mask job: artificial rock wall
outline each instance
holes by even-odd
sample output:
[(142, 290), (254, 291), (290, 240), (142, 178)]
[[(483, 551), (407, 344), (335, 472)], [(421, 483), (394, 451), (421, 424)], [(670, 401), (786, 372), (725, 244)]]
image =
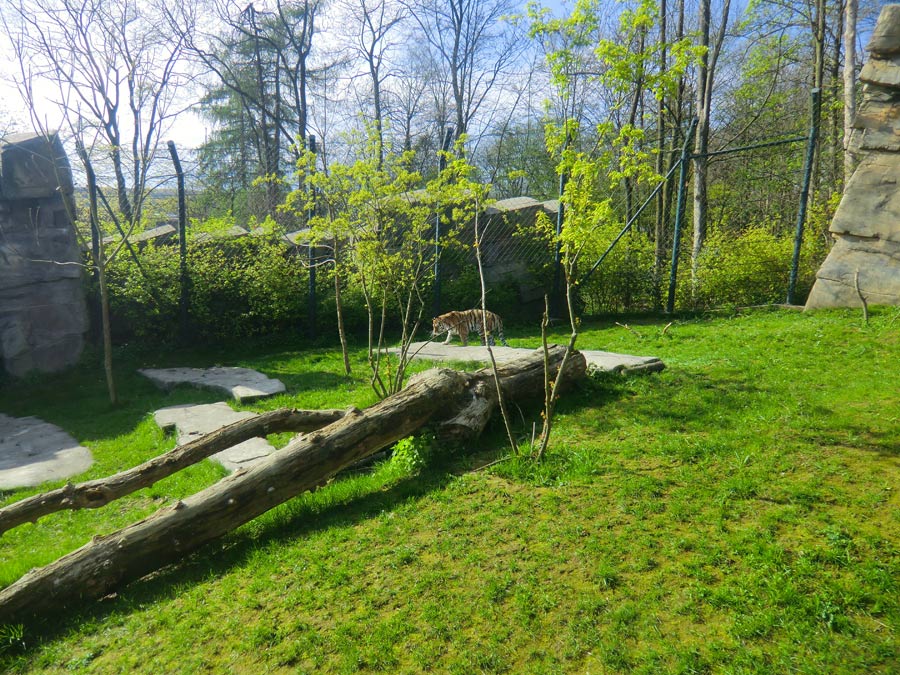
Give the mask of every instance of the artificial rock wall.
[(0, 352), (4, 370), (17, 377), (32, 371), (54, 372), (73, 364), (80, 356), (88, 324), (84, 293), (82, 260), (70, 214), (74, 203), (72, 175), (67, 158), (57, 135), (16, 134), (0, 141)]
[(900, 305), (900, 3), (883, 6), (868, 48), (869, 59), (859, 75), (863, 85), (862, 102), (856, 115), (850, 149), (861, 162), (846, 186), (830, 228), (836, 243), (818, 272), (816, 281), (807, 301), (806, 308), (860, 306), (856, 286), (857, 272), (859, 290), (869, 303)]

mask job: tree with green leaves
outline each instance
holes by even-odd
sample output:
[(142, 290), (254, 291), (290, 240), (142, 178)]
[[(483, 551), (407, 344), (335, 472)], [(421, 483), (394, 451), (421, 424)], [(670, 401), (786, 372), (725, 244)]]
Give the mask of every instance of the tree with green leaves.
[[(314, 170), (315, 157), (308, 152), (298, 165), (305, 185), (289, 195), (284, 209), (303, 212), (315, 207), (316, 215), (311, 220), (311, 245), (329, 246), (333, 254), (330, 261), (334, 269), (339, 332), (344, 345), (340, 295), (344, 280), (351, 280), (362, 293), (367, 313), (368, 360), (371, 371), (371, 385), (378, 395), (384, 397), (401, 389), (410, 355), (408, 351), (427, 309), (426, 292), (433, 278), (434, 232), (434, 214), (446, 214), (440, 242), (446, 246), (454, 242), (459, 228), (473, 216), (476, 202), (484, 204), (487, 188), (471, 180), (473, 169), (464, 159), (449, 157), (446, 168), (423, 188), (421, 175), (410, 169), (414, 156), (408, 152), (397, 154), (384, 150), (377, 130), (371, 129), (367, 136), (356, 135), (349, 143), (356, 151), (356, 160), (349, 163), (331, 163), (328, 173)], [(399, 357), (395, 360), (388, 353), (389, 334), (393, 328), (400, 331)]]
[[(638, 108), (645, 93), (660, 96), (671, 91), (695, 54), (686, 41), (666, 46), (672, 63), (665, 68), (656, 52), (660, 45), (650, 49), (646, 38), (657, 22), (658, 8), (652, 0), (640, 0), (621, 7), (615, 34), (603, 36), (603, 6), (595, 0), (577, 0), (569, 17), (557, 18), (531, 4), (532, 34), (543, 41), (557, 104), (547, 107), (564, 111), (562, 118), (549, 120), (546, 126), (546, 147), (555, 160), (558, 174), (564, 178), (560, 199), (563, 216), (559, 224), (541, 213), (537, 222), (552, 249), (558, 250), (565, 280), (566, 307), (571, 329), (568, 351), (575, 349), (578, 321), (575, 294), (580, 291), (579, 275), (584, 273), (582, 259), (597, 256), (631, 213), (627, 207), (624, 213), (616, 208), (614, 194), (627, 184), (626, 197), (635, 185), (656, 184), (661, 178), (654, 169), (654, 156), (644, 148), (646, 132), (639, 123)], [(589, 86), (602, 90), (606, 101), (605, 116), (590, 127), (577, 115), (580, 109), (579, 92)], [(534, 452), (539, 458), (545, 452), (551, 429), (553, 410), (559, 391), (559, 381), (549, 387), (545, 403), (544, 424), (540, 445)]]

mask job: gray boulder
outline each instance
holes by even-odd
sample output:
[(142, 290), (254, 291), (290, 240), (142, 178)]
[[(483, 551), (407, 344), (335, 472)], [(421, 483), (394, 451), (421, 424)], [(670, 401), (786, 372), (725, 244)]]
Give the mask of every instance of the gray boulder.
[(817, 278), (806, 304), (807, 309), (861, 305), (860, 293), (868, 303), (900, 305), (900, 3), (883, 7), (868, 50), (871, 56), (861, 72), (860, 79), (864, 84), (863, 99), (854, 121), (853, 153), (861, 159), (858, 167), (848, 182), (830, 228), (835, 244), (817, 274)]

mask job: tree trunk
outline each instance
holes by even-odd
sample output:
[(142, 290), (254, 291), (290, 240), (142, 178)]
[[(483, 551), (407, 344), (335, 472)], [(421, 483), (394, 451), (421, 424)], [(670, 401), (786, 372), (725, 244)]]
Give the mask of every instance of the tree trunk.
[(698, 119), (695, 144), (694, 173), (694, 238), (692, 252), (692, 295), (697, 283), (697, 273), (699, 258), (706, 238), (708, 221), (708, 156), (710, 127), (713, 87), (717, 63), (727, 31), (730, 11), (730, 0), (725, 0), (722, 7), (720, 24), (713, 40), (710, 39), (711, 0), (700, 0), (700, 23), (701, 45), (706, 47), (706, 52), (701, 61), (698, 71), (696, 114)]
[(110, 402), (113, 406), (117, 403), (117, 395), (112, 362), (112, 346), (108, 290), (106, 284), (105, 268), (106, 262), (103, 241), (103, 234), (101, 230), (98, 211), (97, 194), (98, 190), (95, 173), (89, 156), (83, 144), (78, 140), (77, 151), (81, 158), (85, 170), (89, 201), (89, 217), (92, 233), (96, 233), (96, 240), (93, 263), (97, 272), (101, 318), (101, 329), (104, 352), (104, 370)]
[[(261, 463), (228, 476), (212, 486), (123, 529), (95, 539), (79, 549), (42, 568), (33, 570), (0, 592), (0, 625), (60, 611), (61, 607), (80, 600), (101, 598), (127, 583), (174, 562), (303, 491), (314, 488), (344, 468), (409, 435), (441, 413), (477, 396), (478, 389), (491, 375), (487, 368), (470, 375), (446, 369), (434, 369), (413, 377), (406, 388), (363, 411), (351, 410), (343, 418), (316, 432), (294, 440)], [(543, 389), (543, 352), (539, 350), (501, 368), (501, 385), (511, 396), (539, 395)], [(556, 345), (549, 354), (554, 371), (559, 368), (565, 349)], [(578, 352), (569, 357), (575, 372), (584, 372), (584, 358)]]
[(701, 0), (699, 7), (699, 47), (703, 50), (698, 67), (696, 90), (695, 114), (698, 120), (694, 150), (696, 156), (693, 158), (694, 166), (693, 216), (692, 277), (692, 286), (696, 285), (697, 269), (700, 255), (706, 235), (707, 215), (707, 175), (708, 159), (705, 155), (708, 149), (710, 111), (706, 104), (707, 81), (709, 76), (710, 18), (710, 0)]
[(59, 511), (101, 507), (115, 500), (151, 485), (214, 454), (252, 438), (285, 431), (302, 432), (315, 431), (341, 418), (345, 413), (339, 410), (310, 411), (290, 409), (279, 409), (248, 419), (238, 421), (145, 462), (140, 465), (111, 476), (61, 488), (20, 500), (0, 509), (0, 534), (26, 522), (34, 522), (39, 518)]
[(847, 0), (843, 37), (844, 47), (843, 90), (844, 104), (844, 136), (843, 140), (844, 156), (844, 185), (846, 185), (855, 169), (855, 159), (851, 145), (852, 127), (856, 111), (856, 35), (858, 0)]
[[(827, 5), (826, 0), (815, 0), (815, 23), (813, 27), (814, 35), (814, 87), (824, 94), (825, 56), (826, 22)], [(817, 192), (818, 192), (821, 180), (822, 146), (821, 133), (817, 138), (812, 171), (812, 188), (809, 200), (810, 205), (814, 200)]]
[[(653, 304), (655, 309), (661, 308), (661, 286), (662, 274), (665, 262), (665, 237), (668, 221), (666, 211), (668, 180), (657, 193), (654, 233), (654, 264), (653, 287)], [(661, 92), (658, 99), (657, 118), (657, 153), (655, 161), (655, 170), (658, 175), (664, 175), (665, 167), (665, 159), (664, 148), (666, 137), (666, 98)], [(660, 45), (659, 66), (658, 70), (660, 74), (664, 73), (668, 67), (667, 56), (667, 0), (660, 0), (659, 13), (659, 39)]]
[(341, 288), (341, 275), (340, 260), (339, 241), (337, 237), (333, 238), (333, 248), (335, 260), (334, 265), (334, 273), (336, 313), (338, 333), (341, 346), (344, 369), (346, 375), (351, 375), (351, 366), (349, 358), (348, 346), (344, 324)]

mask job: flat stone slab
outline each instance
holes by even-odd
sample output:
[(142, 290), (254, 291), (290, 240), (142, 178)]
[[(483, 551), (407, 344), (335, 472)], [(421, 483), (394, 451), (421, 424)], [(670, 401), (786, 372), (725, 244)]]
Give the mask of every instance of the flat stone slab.
[(285, 392), (285, 385), (279, 380), (270, 378), (259, 372), (248, 368), (219, 366), (205, 369), (193, 368), (142, 369), (137, 372), (147, 377), (162, 389), (169, 390), (180, 384), (188, 384), (198, 387), (222, 391), (239, 401), (245, 403)]
[[(665, 369), (665, 364), (657, 357), (636, 356), (596, 350), (579, 350), (585, 357), (589, 372), (618, 372), (659, 371)], [(489, 363), (490, 359), (487, 348), (483, 346), (465, 346), (432, 342), (415, 342), (410, 346), (409, 353), (412, 358), (439, 361), (469, 361)], [(503, 363), (511, 361), (531, 353), (533, 349), (496, 346), (492, 348), (496, 362)], [(391, 353), (399, 353), (399, 348), (392, 348)]]
[[(177, 435), (177, 444), (183, 445), (200, 437), (235, 422), (258, 416), (250, 411), (234, 411), (224, 402), (210, 404), (186, 405), (171, 406), (154, 412), (154, 420), (164, 431), (168, 432), (174, 429)], [(239, 468), (253, 465), (273, 452), (275, 448), (264, 439), (257, 436), (211, 456), (210, 459), (220, 464), (231, 473)]]
[(24, 487), (32, 487), (44, 482), (66, 478), (82, 473), (90, 468), (94, 458), (89, 450), (79, 445), (75, 439), (58, 427), (34, 417), (15, 418), (0, 413), (0, 491)]

